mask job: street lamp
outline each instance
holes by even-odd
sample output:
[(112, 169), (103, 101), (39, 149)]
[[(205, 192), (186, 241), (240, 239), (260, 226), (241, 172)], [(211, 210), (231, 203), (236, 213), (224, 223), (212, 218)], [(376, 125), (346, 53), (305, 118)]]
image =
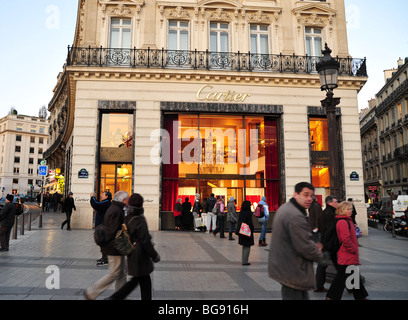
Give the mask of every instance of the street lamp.
[(336, 106), (340, 104), (340, 98), (334, 98), (333, 90), (338, 87), (338, 77), (340, 65), (338, 61), (331, 56), (332, 49), (331, 51), (326, 42), (325, 48), (322, 52), (323, 58), (317, 63), (316, 68), (320, 76), (321, 90), (326, 92), (326, 98), (320, 102), (325, 111), (327, 116), (328, 129), (329, 149), (330, 186), (330, 194), (339, 198), (340, 201), (343, 197), (343, 194), (341, 184), (342, 179), (341, 179), (339, 163), (339, 142), (340, 138), (338, 134), (336, 114)]

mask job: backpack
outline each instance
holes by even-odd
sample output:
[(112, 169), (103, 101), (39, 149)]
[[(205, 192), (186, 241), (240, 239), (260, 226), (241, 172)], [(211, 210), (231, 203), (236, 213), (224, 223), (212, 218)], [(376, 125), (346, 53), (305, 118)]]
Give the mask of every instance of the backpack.
[(263, 205), (258, 205), (255, 210), (255, 211), (254, 215), (258, 218), (263, 218), (265, 215)]
[[(132, 242), (127, 227), (125, 223), (123, 223), (120, 230), (117, 231), (115, 238), (113, 241), (113, 245), (116, 250), (123, 256), (125, 256), (129, 255), (135, 250), (136, 246), (136, 242)], [(136, 217), (132, 217), (129, 221), (128, 223), (129, 223)]]
[(111, 239), (107, 239), (106, 228), (104, 224), (102, 223), (95, 228), (94, 235), (94, 239), (95, 243), (99, 246), (105, 246), (110, 240)]
[(15, 215), (21, 215), (23, 212), (22, 206), (21, 204), (17, 202), (16, 204), (15, 202)]
[[(329, 254), (332, 260), (336, 260), (337, 262), (337, 253), (340, 248), (341, 243), (339, 241), (336, 227), (339, 220), (335, 220), (337, 221), (326, 231), (323, 243), (323, 247)], [(350, 224), (347, 222), (349, 229), (350, 231)]]

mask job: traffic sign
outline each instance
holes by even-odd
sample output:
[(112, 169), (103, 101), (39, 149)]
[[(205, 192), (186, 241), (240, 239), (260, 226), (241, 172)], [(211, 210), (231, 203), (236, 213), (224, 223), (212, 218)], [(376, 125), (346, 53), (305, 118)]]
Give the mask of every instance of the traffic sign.
[(39, 176), (47, 176), (48, 172), (48, 166), (39, 166)]
[(47, 163), (47, 161), (45, 160), (41, 160), (40, 164), (41, 166), (45, 166)]

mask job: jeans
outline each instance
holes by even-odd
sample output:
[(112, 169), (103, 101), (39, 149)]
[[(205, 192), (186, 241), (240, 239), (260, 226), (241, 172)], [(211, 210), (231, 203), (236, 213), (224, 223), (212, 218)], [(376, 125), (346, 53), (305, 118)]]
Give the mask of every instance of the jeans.
[[(207, 217), (207, 233), (210, 229), (214, 231), (216, 228), (217, 215), (212, 213), (213, 212), (208, 212)], [(211, 227), (211, 223), (212, 221), (212, 225)]]
[(307, 291), (304, 291), (295, 289), (282, 285), (281, 292), (282, 296), (282, 300), (309, 300), (309, 295)]
[(4, 249), (9, 249), (9, 244), (12, 227), (10, 227), (0, 226), (0, 240), (1, 248)]
[(213, 232), (215, 236), (219, 231), (220, 233), (220, 237), (223, 238), (225, 237), (224, 232), (225, 216), (221, 214), (222, 215), (218, 215), (217, 220), (219, 223), (219, 225)]
[(242, 246), (242, 264), (248, 264), (248, 263), (250, 252), (251, 247)]
[(140, 283), (141, 296), (141, 300), (152, 300), (152, 285), (150, 275), (139, 277), (134, 277), (123, 286), (110, 297), (113, 300), (124, 300)]
[(125, 284), (127, 279), (126, 272), (126, 265), (124, 256), (116, 256), (108, 255), (109, 263), (109, 272), (90, 287), (86, 291), (87, 296), (91, 299), (95, 299), (103, 292), (108, 288), (109, 288), (112, 283), (115, 282), (115, 289), (118, 290)]
[[(326, 297), (335, 300), (341, 300), (343, 292), (346, 286), (347, 279), (350, 275), (346, 274), (347, 265), (336, 265), (337, 274), (333, 280), (329, 290), (327, 293)], [(368, 294), (362, 282), (361, 276), (359, 276), (359, 289), (352, 289), (353, 297), (354, 295), (355, 300), (361, 300), (367, 298)]]
[(261, 232), (260, 236), (259, 241), (261, 241), (265, 239), (267, 226), (267, 221), (259, 221), (259, 222), (261, 226)]

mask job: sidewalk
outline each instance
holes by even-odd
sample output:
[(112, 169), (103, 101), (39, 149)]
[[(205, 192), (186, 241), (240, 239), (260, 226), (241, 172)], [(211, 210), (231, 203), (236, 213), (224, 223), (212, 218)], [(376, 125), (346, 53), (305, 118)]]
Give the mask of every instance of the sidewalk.
[[(168, 232), (161, 231), (152, 233), (156, 248), (161, 256), (161, 262), (155, 265), (155, 270), (152, 275), (154, 300), (201, 300), (281, 299), (280, 284), (269, 278), (267, 272), (268, 247), (252, 246), (250, 256), (251, 266), (241, 266), (241, 247), (233, 240), (214, 238), (212, 234), (189, 232)], [(109, 267), (96, 267), (96, 259), (100, 258), (99, 248), (93, 243), (93, 230), (61, 230), (60, 226), (65, 214), (57, 213), (46, 213), (43, 217), (43, 228), (38, 230), (38, 220), (33, 220), (32, 231), (26, 231), (24, 235), (10, 241), (10, 251), (0, 253), (0, 300), (83, 300), (83, 291), (104, 275)], [(360, 246), (361, 273), (366, 277), (366, 286), (370, 299), (393, 300), (408, 300), (408, 238), (393, 239), (390, 234), (378, 229), (369, 228), (370, 236), (359, 239)], [(60, 289), (46, 289), (47, 278), (54, 274), (45, 272), (48, 266), (57, 266), (60, 273)], [(310, 292), (311, 300), (323, 300), (326, 294)], [(129, 295), (129, 299), (140, 299), (139, 288)], [(98, 298), (102, 299), (113, 293), (113, 286)], [(353, 296), (346, 291), (342, 300), (352, 300)], [(260, 235), (255, 234), (255, 243)], [(270, 233), (266, 240), (270, 242)]]

